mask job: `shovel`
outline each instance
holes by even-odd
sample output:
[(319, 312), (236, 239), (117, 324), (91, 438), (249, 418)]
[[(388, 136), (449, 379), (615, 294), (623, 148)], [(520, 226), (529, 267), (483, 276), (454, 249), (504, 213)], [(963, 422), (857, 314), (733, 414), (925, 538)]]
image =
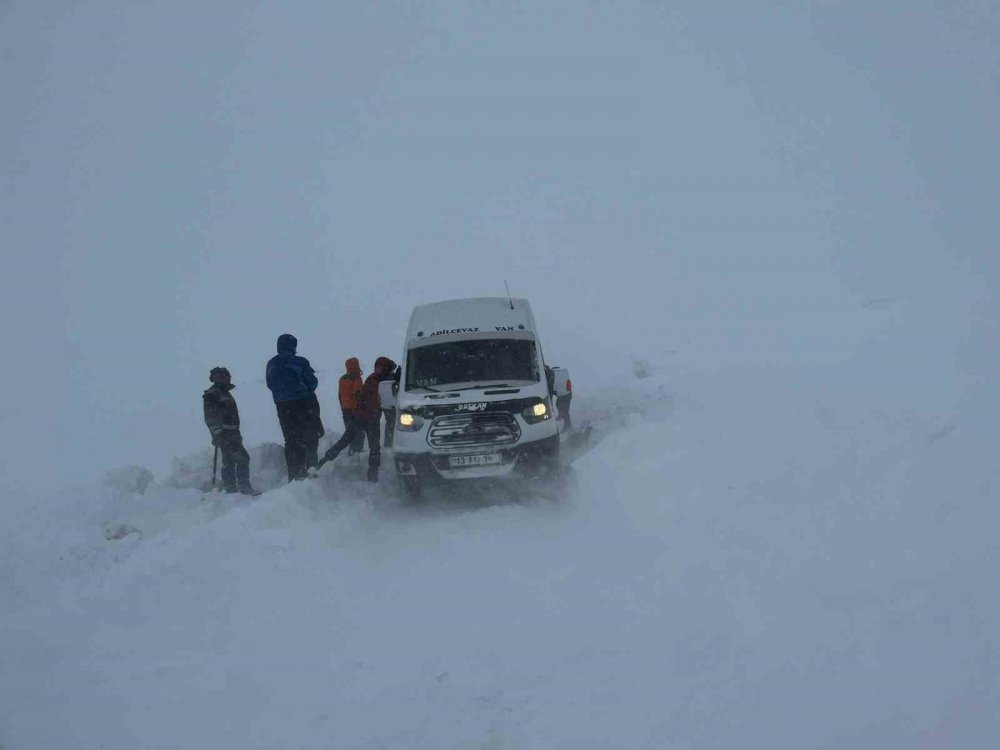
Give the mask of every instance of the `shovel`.
[(332, 459), (334, 457), (329, 457), (325, 454), (317, 463), (315, 467), (310, 468), (308, 471), (308, 478), (317, 478), (318, 476), (319, 469)]
[(218, 460), (219, 448), (216, 444), (214, 451), (212, 475), (211, 482), (203, 485), (202, 490), (207, 493), (215, 490), (217, 470)]

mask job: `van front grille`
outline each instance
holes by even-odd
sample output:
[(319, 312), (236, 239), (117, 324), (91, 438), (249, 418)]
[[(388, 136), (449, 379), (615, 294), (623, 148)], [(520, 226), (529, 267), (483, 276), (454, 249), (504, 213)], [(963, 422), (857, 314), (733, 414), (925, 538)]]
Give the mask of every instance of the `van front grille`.
[(519, 425), (513, 415), (507, 412), (485, 412), (481, 413), (450, 415), (439, 417), (432, 422), (427, 438), (430, 445), (436, 448), (456, 448), (497, 446), (517, 443), (521, 433)]

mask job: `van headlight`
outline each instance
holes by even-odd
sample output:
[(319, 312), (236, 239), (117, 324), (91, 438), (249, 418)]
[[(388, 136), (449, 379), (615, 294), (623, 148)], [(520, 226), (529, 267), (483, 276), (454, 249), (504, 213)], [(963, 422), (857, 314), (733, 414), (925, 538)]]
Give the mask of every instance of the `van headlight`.
[(551, 414), (547, 404), (543, 401), (538, 402), (526, 408), (522, 412), (522, 416), (528, 424), (536, 424), (551, 418)]
[(400, 412), (397, 421), (398, 428), (404, 431), (419, 431), (423, 425), (424, 421), (423, 418), (410, 412)]

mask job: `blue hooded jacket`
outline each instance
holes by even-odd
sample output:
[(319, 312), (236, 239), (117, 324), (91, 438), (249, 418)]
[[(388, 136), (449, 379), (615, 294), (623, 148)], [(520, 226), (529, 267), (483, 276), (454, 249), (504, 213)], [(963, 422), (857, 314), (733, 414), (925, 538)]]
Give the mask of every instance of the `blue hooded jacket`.
[(308, 360), (296, 355), (297, 339), (290, 334), (282, 334), (277, 341), (278, 354), (269, 361), (266, 368), (266, 383), (272, 394), (275, 402), (300, 400), (311, 397), (318, 386), (318, 380)]

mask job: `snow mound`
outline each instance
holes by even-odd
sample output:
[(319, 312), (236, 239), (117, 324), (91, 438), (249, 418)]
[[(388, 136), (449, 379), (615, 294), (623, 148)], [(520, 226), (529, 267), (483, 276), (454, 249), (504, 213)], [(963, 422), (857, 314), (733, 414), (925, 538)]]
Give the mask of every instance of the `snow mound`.
[(146, 468), (137, 466), (129, 466), (110, 471), (105, 474), (103, 481), (105, 485), (122, 494), (143, 494), (153, 481), (154, 477), (152, 471)]
[(141, 532), (134, 527), (124, 524), (106, 524), (104, 530), (104, 538), (108, 541), (119, 541), (133, 535), (141, 538)]

